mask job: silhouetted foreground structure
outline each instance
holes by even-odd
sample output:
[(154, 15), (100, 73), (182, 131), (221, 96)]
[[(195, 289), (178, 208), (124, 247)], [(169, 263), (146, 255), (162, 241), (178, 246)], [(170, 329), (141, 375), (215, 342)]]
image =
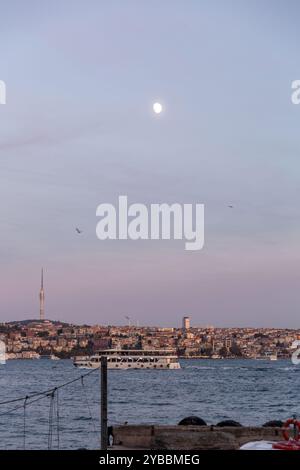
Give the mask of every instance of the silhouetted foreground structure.
[(245, 443), (253, 441), (282, 441), (282, 433), (281, 428), (267, 427), (250, 427), (236, 426), (230, 427), (202, 426), (163, 426), (131, 425), (125, 425), (123, 426), (113, 426), (111, 430), (113, 437), (113, 445), (119, 448), (143, 449), (193, 450), (237, 450)]

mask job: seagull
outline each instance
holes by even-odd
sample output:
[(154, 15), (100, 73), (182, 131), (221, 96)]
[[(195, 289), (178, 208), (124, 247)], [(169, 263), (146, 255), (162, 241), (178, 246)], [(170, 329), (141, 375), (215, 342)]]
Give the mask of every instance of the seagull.
[(81, 231), (77, 226), (75, 229), (78, 234), (81, 234), (82, 233), (82, 229)]

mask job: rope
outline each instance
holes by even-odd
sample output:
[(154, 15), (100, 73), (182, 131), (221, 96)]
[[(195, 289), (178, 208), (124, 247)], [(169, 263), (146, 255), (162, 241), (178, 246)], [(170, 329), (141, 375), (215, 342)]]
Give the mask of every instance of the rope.
[(49, 422), (48, 441), (48, 450), (51, 450), (52, 448), (52, 440), (53, 428), (52, 430), (53, 422), (54, 406), (55, 390), (50, 396), (49, 418)]
[[(86, 402), (92, 424), (95, 434), (97, 434), (95, 423), (92, 414), (84, 382), (84, 378), (96, 371), (100, 369), (100, 366), (91, 370), (85, 374), (52, 388), (42, 392), (38, 392), (27, 395), (26, 396), (0, 402), (0, 406), (15, 403), (22, 401), (23, 403), (0, 413), (0, 417), (8, 415), (22, 408), (23, 408), (23, 449), (26, 450), (26, 410), (28, 406), (41, 400), (50, 397), (48, 432), (48, 450), (52, 449), (53, 442), (53, 438), (54, 416), (56, 419), (56, 425), (57, 447), (59, 450), (60, 446), (60, 432), (59, 427), (60, 423), (59, 404), (59, 396), (58, 391), (63, 388), (80, 380), (82, 385), (82, 389)], [(55, 399), (55, 393), (56, 395), (56, 402)]]
[(59, 450), (60, 446), (60, 442), (59, 425), (59, 392), (57, 389), (56, 394), (56, 411), (57, 429), (57, 447)]
[(26, 447), (26, 406), (28, 397), (26, 395), (23, 406), (24, 407), (23, 420), (23, 448), (25, 451)]
[[(0, 413), (0, 417), (3, 416), (7, 415), (24, 407), (24, 404), (22, 404), (20, 405), (15, 407), (8, 410), (4, 412)], [(27, 406), (38, 401), (47, 397), (49, 395), (44, 395), (36, 399), (29, 402), (28, 400), (27, 402)], [(25, 396), (24, 400), (26, 398)]]
[(83, 394), (85, 399), (86, 403), (89, 413), (93, 428), (95, 435), (97, 432), (94, 420), (92, 414), (86, 390), (84, 383), (83, 377), (82, 376), (81, 381)]
[(19, 401), (23, 401), (27, 398), (30, 399), (41, 395), (48, 396), (52, 392), (58, 389), (60, 389), (69, 385), (79, 380), (83, 377), (83, 378), (100, 369), (100, 367), (98, 367), (91, 370), (85, 374), (81, 376), (64, 383), (59, 385), (55, 387), (42, 392), (38, 392), (21, 397), (13, 399), (0, 402), (0, 406), (3, 405), (14, 403)]

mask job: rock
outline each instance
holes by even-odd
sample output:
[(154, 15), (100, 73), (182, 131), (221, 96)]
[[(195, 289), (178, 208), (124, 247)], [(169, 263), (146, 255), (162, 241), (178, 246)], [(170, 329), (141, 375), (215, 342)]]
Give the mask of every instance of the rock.
[(202, 419), (196, 416), (190, 416), (181, 420), (178, 424), (178, 425), (182, 425), (187, 426), (187, 425), (200, 426), (205, 426), (207, 425), (205, 421)]
[(220, 427), (242, 427), (242, 426), (239, 422), (232, 420), (224, 420), (220, 422), (215, 426)]
[(272, 420), (270, 421), (269, 421), (263, 424), (263, 427), (276, 427), (281, 428), (283, 426), (283, 422), (280, 420)]

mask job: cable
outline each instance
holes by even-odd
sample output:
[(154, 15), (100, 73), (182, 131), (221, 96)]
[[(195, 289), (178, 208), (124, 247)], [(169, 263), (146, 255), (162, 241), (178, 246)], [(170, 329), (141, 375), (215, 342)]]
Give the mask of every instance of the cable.
[(84, 387), (84, 383), (83, 376), (81, 381), (83, 393), (86, 403), (89, 413), (93, 428), (94, 432), (97, 433), (97, 432), (95, 424), (91, 411), (85, 386)]
[(23, 406), (24, 407), (23, 422), (23, 448), (25, 451), (26, 447), (26, 409), (27, 401), (28, 397), (26, 395)]
[(57, 389), (56, 394), (56, 411), (57, 429), (57, 447), (59, 451), (60, 446), (60, 442), (59, 425), (59, 393)]
[[(0, 417), (11, 413), (20, 409), (21, 408), (23, 408), (24, 404), (17, 406), (8, 410), (4, 412), (0, 413)], [(51, 393), (48, 393), (46, 394), (35, 399), (36, 400), (27, 401), (27, 406), (28, 406), (36, 402), (42, 400), (40, 399), (48, 398), (46, 397), (51, 396)], [(53, 391), (52, 389), (51, 392)]]
[(48, 441), (48, 450), (51, 450), (52, 448), (52, 436), (53, 432), (52, 428), (53, 424), (54, 403), (55, 392), (54, 390), (50, 396), (51, 400), (50, 399), (49, 416), (49, 422)]
[[(81, 380), (82, 388), (86, 401), (86, 402), (93, 427), (95, 433), (97, 433), (96, 427), (92, 415), (85, 386), (84, 385), (84, 378), (101, 368), (97, 367), (82, 375), (81, 376), (42, 392), (38, 392), (27, 395), (24, 397), (17, 398), (0, 402), (0, 406), (23, 401), (23, 403), (0, 413), (0, 417), (8, 415), (22, 408), (23, 408), (23, 449), (26, 450), (26, 407), (45, 398), (50, 397), (49, 416), (48, 441), (48, 450), (52, 449), (53, 441), (53, 435), (54, 417), (56, 417), (56, 424), (57, 446), (58, 450), (60, 447), (60, 433), (59, 426), (60, 422), (59, 407), (59, 401), (58, 390), (71, 384)], [(56, 394), (56, 403), (55, 400), (55, 392)]]
[(44, 395), (46, 396), (53, 391), (62, 388), (71, 384), (83, 378), (100, 369), (100, 367), (98, 367), (91, 370), (87, 373), (60, 385), (42, 392), (38, 392), (25, 396), (13, 399), (0, 402), (0, 406), (3, 405), (14, 403), (20, 401), (24, 401), (26, 397), (29, 399), (33, 398), (37, 396)]

